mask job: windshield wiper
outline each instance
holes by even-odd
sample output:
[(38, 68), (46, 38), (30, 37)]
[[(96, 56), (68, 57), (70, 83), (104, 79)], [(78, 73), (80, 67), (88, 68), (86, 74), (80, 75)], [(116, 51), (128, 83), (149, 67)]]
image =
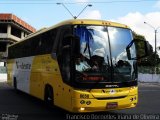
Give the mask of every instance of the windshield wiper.
[(109, 32), (107, 27), (106, 31), (107, 29), (108, 42), (109, 46), (110, 60), (110, 64), (111, 76), (111, 80), (113, 83), (114, 74), (114, 70), (112, 60), (112, 55), (111, 46)]
[(91, 60), (91, 53), (90, 49), (89, 40), (88, 41), (86, 44), (86, 46), (83, 52), (84, 54), (86, 51), (88, 47), (89, 57)]
[(108, 66), (111, 67), (109, 60), (108, 54), (107, 57)]

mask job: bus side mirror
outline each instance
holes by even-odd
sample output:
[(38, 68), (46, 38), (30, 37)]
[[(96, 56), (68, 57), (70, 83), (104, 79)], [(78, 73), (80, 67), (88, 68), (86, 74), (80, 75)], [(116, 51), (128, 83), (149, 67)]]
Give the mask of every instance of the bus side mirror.
[(126, 47), (127, 55), (128, 59), (131, 60), (137, 60), (142, 58), (145, 57), (149, 56), (153, 51), (151, 46), (148, 41), (135, 39), (133, 40), (132, 40), (130, 44)]

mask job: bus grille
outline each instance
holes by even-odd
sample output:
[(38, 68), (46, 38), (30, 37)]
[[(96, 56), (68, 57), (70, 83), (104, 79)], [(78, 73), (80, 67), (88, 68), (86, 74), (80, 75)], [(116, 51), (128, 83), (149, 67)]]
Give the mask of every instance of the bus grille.
[(97, 98), (96, 99), (100, 100), (104, 100), (117, 99), (121, 99), (127, 97), (125, 96), (120, 96), (116, 97), (109, 97)]

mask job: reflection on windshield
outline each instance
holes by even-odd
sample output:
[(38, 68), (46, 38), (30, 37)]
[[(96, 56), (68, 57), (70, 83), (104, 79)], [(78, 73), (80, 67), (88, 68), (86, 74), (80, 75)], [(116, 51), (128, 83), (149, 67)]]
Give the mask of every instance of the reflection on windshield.
[[(127, 29), (113, 27), (99, 26), (75, 26), (75, 33), (80, 39), (80, 48), (81, 54), (76, 59), (75, 64), (75, 68), (77, 72), (77, 76), (80, 81), (85, 79), (85, 81), (98, 80), (107, 81), (105, 82), (112, 81), (117, 81), (121, 82), (124, 81), (135, 80), (137, 75), (136, 74), (137, 71), (135, 65), (135, 61), (128, 60), (126, 50), (127, 45), (131, 42), (132, 38), (131, 30)], [(133, 53), (131, 54), (135, 54), (135, 48), (132, 48)]]

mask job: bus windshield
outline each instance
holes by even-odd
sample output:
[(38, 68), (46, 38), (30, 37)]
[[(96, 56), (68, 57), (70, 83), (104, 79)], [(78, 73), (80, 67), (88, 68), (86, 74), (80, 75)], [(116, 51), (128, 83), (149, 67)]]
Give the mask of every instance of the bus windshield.
[[(132, 33), (130, 29), (121, 28), (115, 27), (101, 26), (82, 25), (78, 25), (74, 26), (74, 34), (80, 38), (80, 52), (81, 54), (77, 57), (75, 61), (76, 79), (77, 82), (121, 82), (132, 81), (137, 79), (137, 74), (136, 61), (132, 60), (128, 60), (126, 50), (127, 45), (132, 41)], [(136, 54), (135, 47), (133, 47), (132, 50), (132, 55)]]

